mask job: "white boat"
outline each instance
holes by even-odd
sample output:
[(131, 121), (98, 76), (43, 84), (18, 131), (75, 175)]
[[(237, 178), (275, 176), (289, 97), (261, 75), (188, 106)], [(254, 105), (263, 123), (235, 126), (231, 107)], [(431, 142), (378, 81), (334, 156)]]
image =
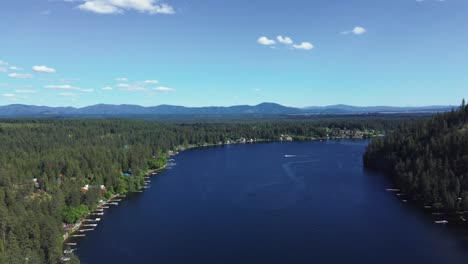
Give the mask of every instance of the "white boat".
[(295, 155), (284, 155), (284, 157), (288, 158), (295, 157), (297, 156)]
[(443, 220), (439, 221), (435, 221), (436, 224), (448, 224), (448, 221), (446, 220)]
[(400, 189), (395, 189), (389, 188), (387, 189), (386, 190), (386, 191), (393, 192), (400, 192)]
[(75, 247), (74, 249), (64, 250), (63, 254), (64, 253), (65, 254), (69, 254), (73, 253), (73, 251), (77, 250)]

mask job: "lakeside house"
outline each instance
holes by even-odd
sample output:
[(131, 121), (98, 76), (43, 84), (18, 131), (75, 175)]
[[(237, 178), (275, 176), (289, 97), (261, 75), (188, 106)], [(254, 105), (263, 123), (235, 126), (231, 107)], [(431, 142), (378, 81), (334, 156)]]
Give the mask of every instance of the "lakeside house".
[(285, 135), (281, 134), (280, 137), (280, 141), (286, 141), (290, 142), (294, 140), (293, 139), (290, 135)]
[(40, 186), (38, 182), (38, 179), (37, 178), (33, 178), (33, 180), (35, 188), (40, 188)]

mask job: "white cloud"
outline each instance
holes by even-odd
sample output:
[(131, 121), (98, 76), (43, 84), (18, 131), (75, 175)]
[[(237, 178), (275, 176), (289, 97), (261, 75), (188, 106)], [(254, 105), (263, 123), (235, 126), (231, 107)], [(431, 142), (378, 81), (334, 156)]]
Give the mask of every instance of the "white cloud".
[(107, 90), (105, 91), (113, 90), (113, 88), (108, 86), (107, 87), (103, 87), (102, 90)]
[(341, 32), (341, 34), (348, 35), (348, 34), (361, 35), (367, 33), (367, 29), (364, 29), (366, 28), (359, 26), (357, 26), (353, 28), (353, 30)]
[(7, 93), (3, 94), (0, 94), (4, 97), (9, 97), (10, 98), (15, 97), (18, 95), (11, 93)]
[(118, 88), (123, 91), (146, 91), (147, 89), (143, 87), (138, 83), (133, 84), (121, 83), (119, 84), (117, 84), (117, 88)]
[(44, 88), (49, 89), (68, 90), (81, 90), (80, 88), (76, 87), (66, 84), (63, 84), (61, 85), (45, 85)]
[(0, 60), (0, 66), (4, 66), (8, 65), (8, 63), (4, 61)]
[(12, 73), (8, 75), (10, 78), (21, 79), (30, 79), (34, 77), (30, 74), (22, 74), (16, 73)]
[(358, 26), (354, 28), (353, 31), (354, 34), (359, 35), (366, 33), (368, 31), (365, 28)]
[(264, 45), (273, 45), (277, 43), (272, 39), (269, 39), (265, 36), (260, 37), (257, 41), (259, 44)]
[(23, 69), (24, 68), (20, 68), (15, 66), (10, 66), (9, 69), (15, 71), (22, 71)]
[(117, 84), (117, 87), (120, 88), (126, 88), (130, 87), (130, 84), (122, 83)]
[(84, 89), (67, 84), (61, 84), (59, 85), (46, 85), (43, 87), (47, 89), (62, 90), (68, 90), (79, 91), (85, 93), (95, 92), (94, 91), (93, 89)]
[(33, 66), (32, 69), (37, 72), (46, 73), (56, 73), (56, 70), (52, 68), (50, 68), (46, 66)]
[(147, 13), (152, 15), (157, 14), (174, 14), (175, 12), (172, 6), (164, 3), (159, 3), (159, 0), (82, 0), (85, 2), (77, 6), (78, 9), (99, 14), (122, 14), (126, 11), (136, 11), (142, 13)]
[(160, 87), (153, 88), (153, 90), (161, 92), (175, 92), (176, 90), (172, 88), (160, 86)]
[(5, 67), (0, 67), (0, 72), (6, 72), (9, 70)]
[(293, 43), (292, 39), (288, 37), (284, 37), (280, 35), (280, 36), (277, 37), (277, 40), (281, 43), (289, 45), (293, 44)]
[(71, 93), (66, 92), (62, 93), (59, 93), (60, 96), (69, 97), (77, 96), (79, 95), (75, 93)]
[(298, 49), (306, 50), (310, 50), (314, 48), (314, 45), (312, 43), (308, 42), (302, 42), (301, 44), (297, 45), (293, 45), (293, 48)]
[(34, 90), (15, 90), (15, 93), (20, 94), (35, 94), (38, 92)]

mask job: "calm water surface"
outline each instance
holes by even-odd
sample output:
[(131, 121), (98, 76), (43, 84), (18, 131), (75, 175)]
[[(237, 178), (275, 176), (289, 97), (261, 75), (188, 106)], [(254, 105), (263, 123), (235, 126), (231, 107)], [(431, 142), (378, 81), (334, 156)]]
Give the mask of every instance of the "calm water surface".
[(330, 141), (324, 142), (237, 145), (188, 151), (176, 156), (176, 166), (152, 178), (151, 188), (144, 192), (131, 195), (118, 206), (107, 209), (97, 229), (78, 241), (78, 254), (83, 263), (165, 263), (172, 264), (205, 263), (428, 263), (468, 263), (468, 248), (461, 236), (455, 234), (447, 227), (433, 224), (433, 219), (403, 203), (394, 194), (384, 191), (390, 186), (383, 176), (362, 168), (362, 156), (367, 143), (363, 141)]

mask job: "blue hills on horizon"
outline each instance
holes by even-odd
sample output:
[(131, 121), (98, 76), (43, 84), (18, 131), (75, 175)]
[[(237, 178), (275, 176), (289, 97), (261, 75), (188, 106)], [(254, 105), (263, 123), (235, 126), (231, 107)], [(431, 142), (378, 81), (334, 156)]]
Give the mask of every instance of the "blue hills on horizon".
[(4, 106), (0, 106), (0, 117), (75, 117), (98, 116), (146, 116), (169, 115), (230, 115), (336, 115), (362, 114), (383, 113), (433, 113), (449, 111), (457, 107), (438, 105), (431, 106), (409, 107), (381, 106), (354, 106), (341, 104), (326, 106), (314, 106), (302, 108), (289, 107), (274, 103), (262, 103), (254, 106), (246, 105), (240, 105), (225, 107), (210, 106), (206, 107), (189, 107), (170, 105), (163, 105), (144, 107), (145, 106), (122, 104), (123, 105), (101, 104), (93, 105), (79, 108), (73, 107), (56, 107), (14, 104)]

